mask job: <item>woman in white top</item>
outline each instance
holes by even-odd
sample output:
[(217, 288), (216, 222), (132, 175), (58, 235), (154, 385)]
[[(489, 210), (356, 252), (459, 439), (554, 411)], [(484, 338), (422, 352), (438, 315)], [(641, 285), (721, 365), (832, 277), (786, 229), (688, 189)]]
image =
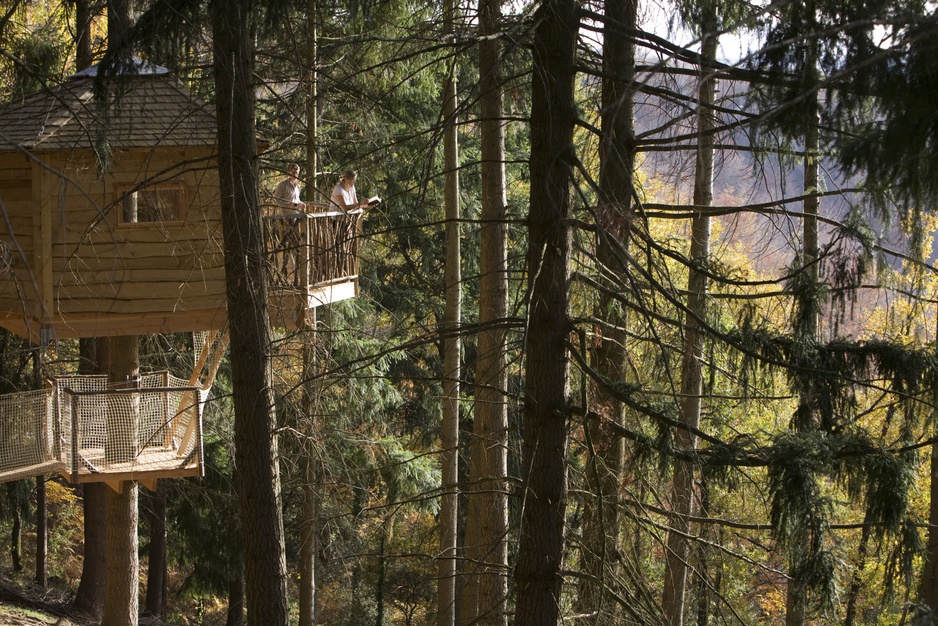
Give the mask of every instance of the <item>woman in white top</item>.
[(352, 211), (367, 206), (366, 201), (359, 202), (357, 196), (354, 184), (356, 179), (357, 173), (353, 170), (348, 170), (342, 174), (331, 195), (331, 203), (337, 208), (346, 212)]

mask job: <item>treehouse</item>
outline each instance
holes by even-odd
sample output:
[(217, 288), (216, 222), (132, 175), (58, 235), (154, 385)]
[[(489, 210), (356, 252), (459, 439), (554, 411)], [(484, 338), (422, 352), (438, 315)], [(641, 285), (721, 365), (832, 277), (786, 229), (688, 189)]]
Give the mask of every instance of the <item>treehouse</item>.
[[(95, 85), (94, 68), (75, 75), (63, 84), (0, 107), (0, 209), (4, 218), (0, 228), (0, 325), (31, 340), (124, 335), (218, 329), (226, 323), (225, 283), (219, 189), (215, 158), (216, 130), (213, 112), (163, 68), (141, 63), (138, 72)], [(354, 262), (348, 262), (356, 241), (357, 217), (326, 211), (301, 220), (299, 239), (292, 239), (289, 249), (275, 249), (281, 240), (270, 238), (272, 258), (290, 257), (292, 280), (271, 282), (270, 312), (273, 325), (293, 327), (308, 308), (354, 296), (357, 291), (357, 249)], [(109, 92), (109, 107), (98, 95), (105, 87)]]
[[(112, 389), (101, 378), (76, 376), (53, 380), (44, 390), (0, 397), (0, 481), (57, 471), (78, 482), (136, 480), (201, 472), (201, 408), (226, 343), (227, 314), (220, 197), (216, 158), (216, 124), (212, 110), (161, 67), (138, 62), (136, 71), (100, 81), (94, 67), (74, 75), (63, 84), (0, 106), (0, 326), (37, 343), (54, 339), (187, 332), (210, 337), (194, 350), (193, 373), (189, 380), (147, 374), (130, 389)], [(323, 210), (313, 215), (285, 215), (268, 207), (264, 221), (271, 270), (268, 306), (272, 325), (296, 328), (311, 308), (357, 295), (359, 215)]]

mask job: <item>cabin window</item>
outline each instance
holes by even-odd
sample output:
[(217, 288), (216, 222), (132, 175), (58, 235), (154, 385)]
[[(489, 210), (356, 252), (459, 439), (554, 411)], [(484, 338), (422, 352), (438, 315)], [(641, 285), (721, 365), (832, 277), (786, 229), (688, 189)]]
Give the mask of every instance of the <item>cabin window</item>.
[(183, 184), (174, 183), (149, 186), (144, 188), (123, 190), (119, 196), (119, 209), (121, 222), (125, 224), (140, 223), (154, 223), (182, 221), (184, 219), (186, 202), (186, 190)]

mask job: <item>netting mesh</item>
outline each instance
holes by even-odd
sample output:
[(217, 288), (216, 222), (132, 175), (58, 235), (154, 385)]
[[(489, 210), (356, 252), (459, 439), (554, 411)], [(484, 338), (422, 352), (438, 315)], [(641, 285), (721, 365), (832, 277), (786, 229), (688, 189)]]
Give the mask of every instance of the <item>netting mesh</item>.
[(229, 334), (227, 328), (222, 331), (206, 331), (193, 333), (193, 343), (195, 359), (192, 376), (188, 384), (197, 385), (204, 390), (210, 390), (229, 342)]
[(13, 480), (34, 474), (28, 471), (32, 468), (46, 468), (50, 471), (54, 471), (60, 463), (60, 451), (52, 408), (52, 396), (45, 390), (41, 390), (0, 396), (0, 414), (3, 418), (0, 422), (0, 477), (4, 480)]
[(158, 476), (191, 475), (201, 473), (202, 445), (201, 414), (228, 340), (227, 332), (194, 333), (194, 353), (193, 374), (188, 381), (165, 372), (147, 374), (121, 389), (109, 388), (106, 375), (66, 376), (51, 379), (47, 389), (0, 396), (0, 482), (59, 471), (75, 481), (118, 480)]
[(54, 382), (58, 389), (54, 392), (57, 421), (61, 425), (64, 469), (76, 481), (86, 474), (122, 475), (157, 472), (180, 473), (188, 469), (198, 469), (201, 458), (201, 407), (209, 394), (165, 372), (141, 377), (138, 387), (128, 389), (107, 389), (105, 380), (104, 388), (81, 390), (73, 389), (74, 379), (58, 379)]

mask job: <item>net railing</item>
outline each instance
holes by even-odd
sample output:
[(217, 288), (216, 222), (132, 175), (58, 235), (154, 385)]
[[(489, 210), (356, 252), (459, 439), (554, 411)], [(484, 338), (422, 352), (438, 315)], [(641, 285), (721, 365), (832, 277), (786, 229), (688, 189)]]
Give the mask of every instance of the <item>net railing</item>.
[(52, 408), (52, 395), (49, 390), (38, 390), (0, 396), (0, 477), (0, 481), (10, 481), (25, 477), (59, 470), (61, 466), (61, 451), (58, 426)]
[(63, 435), (63, 461), (73, 481), (79, 482), (85, 474), (126, 477), (157, 472), (169, 475), (201, 467), (201, 421), (202, 407), (208, 393), (165, 372), (142, 376), (133, 387), (121, 389), (100, 388), (91, 390), (73, 389), (68, 380), (58, 381), (56, 411)]
[(309, 213), (285, 211), (275, 204), (266, 204), (263, 208), (266, 246), (271, 285), (278, 287), (315, 288), (358, 277), (359, 267), (360, 220), (363, 213), (361, 209), (348, 212), (330, 210), (324, 205), (309, 205), (318, 212)]
[(127, 480), (149, 476), (196, 475), (202, 472), (202, 409), (210, 393), (164, 371), (141, 376), (127, 388), (116, 389), (108, 385), (107, 376), (67, 376), (52, 379), (49, 387), (43, 390), (0, 396), (0, 482), (58, 471), (75, 482), (102, 480)]

